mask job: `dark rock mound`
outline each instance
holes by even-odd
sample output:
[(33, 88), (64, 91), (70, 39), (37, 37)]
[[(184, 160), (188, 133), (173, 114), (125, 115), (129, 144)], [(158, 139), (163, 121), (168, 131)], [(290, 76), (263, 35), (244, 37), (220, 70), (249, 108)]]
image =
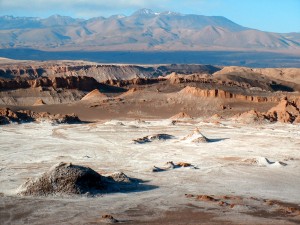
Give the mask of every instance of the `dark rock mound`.
[(147, 143), (157, 140), (166, 140), (174, 138), (174, 136), (167, 134), (156, 134), (154, 135), (150, 135), (140, 138), (134, 139), (133, 142), (136, 143), (140, 144)]
[(101, 193), (105, 193), (126, 190), (129, 188), (137, 187), (136, 186), (139, 181), (128, 177), (122, 173), (115, 173), (109, 176), (103, 176), (99, 174), (95, 171), (88, 167), (78, 165), (74, 165), (70, 163), (59, 163), (51, 168), (40, 177), (36, 179), (30, 179), (21, 186), (19, 194), (27, 196), (33, 195), (34, 196), (62, 195), (73, 195), (88, 194), (95, 195)]
[(19, 119), (17, 114), (8, 108), (0, 108), (0, 125), (7, 124), (9, 124), (11, 122), (18, 122)]
[(92, 192), (105, 189), (105, 185), (103, 181), (103, 176), (102, 176), (90, 168), (81, 166), (64, 163), (59, 164), (54, 166), (40, 177), (36, 180), (29, 180), (22, 186), (26, 189), (20, 192), (21, 195), (33, 195), (44, 196), (54, 194), (83, 194), (88, 192)]
[(74, 114), (68, 114), (64, 115), (56, 114), (54, 116), (50, 117), (50, 120), (54, 121), (52, 122), (61, 123), (68, 123), (66, 124), (80, 123), (82, 122), (78, 117), (77, 115), (73, 113)]

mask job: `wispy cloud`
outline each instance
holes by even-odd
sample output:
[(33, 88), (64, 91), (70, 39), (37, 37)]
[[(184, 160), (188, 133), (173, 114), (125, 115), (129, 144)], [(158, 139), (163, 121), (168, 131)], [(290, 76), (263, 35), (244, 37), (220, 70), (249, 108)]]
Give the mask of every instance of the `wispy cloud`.
[(0, 13), (3, 14), (7, 11), (20, 10), (35, 12), (39, 13), (44, 12), (58, 11), (59, 12), (64, 11), (67, 13), (80, 14), (89, 13), (93, 14), (97, 13), (99, 15), (104, 14), (108, 14), (109, 12), (122, 11), (128, 11), (137, 9), (142, 8), (161, 8), (161, 6), (172, 1), (168, 0), (111, 0), (110, 1), (104, 0), (88, 0), (90, 1), (82, 0), (21, 0), (0, 0)]
[[(169, 10), (178, 12), (195, 11), (195, 9), (199, 9), (204, 8), (211, 4), (211, 0), (140, 0), (0, 0), (0, 14), (5, 15), (9, 13), (21, 15), (32, 15), (38, 16), (43, 15), (48, 16), (51, 14), (61, 14), (88, 18), (98, 16), (108, 16), (114, 14), (128, 14), (142, 8), (150, 8), (157, 11), (162, 11)], [(213, 0), (218, 1), (220, 0)]]

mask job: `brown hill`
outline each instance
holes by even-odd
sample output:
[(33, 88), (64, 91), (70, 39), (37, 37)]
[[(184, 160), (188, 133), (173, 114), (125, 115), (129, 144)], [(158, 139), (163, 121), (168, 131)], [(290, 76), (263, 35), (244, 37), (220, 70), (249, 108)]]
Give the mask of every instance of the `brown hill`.
[(81, 100), (86, 101), (95, 101), (100, 99), (104, 99), (108, 97), (107, 96), (99, 91), (98, 89), (94, 89), (94, 90), (85, 95)]
[(137, 88), (132, 88), (130, 89), (126, 92), (120, 95), (119, 97), (123, 97), (130, 96), (135, 93), (138, 92)]

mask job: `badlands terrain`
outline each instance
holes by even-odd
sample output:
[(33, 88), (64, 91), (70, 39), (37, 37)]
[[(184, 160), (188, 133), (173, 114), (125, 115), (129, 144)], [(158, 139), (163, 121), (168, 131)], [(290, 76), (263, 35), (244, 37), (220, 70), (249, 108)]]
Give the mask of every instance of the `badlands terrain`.
[(113, 223), (134, 224), (300, 224), (300, 181), (300, 126), (300, 68), (257, 68), (178, 64), (148, 65), (103, 64), (81, 61), (19, 61), (0, 58), (0, 159), (0, 210), (1, 224), (98, 224)]

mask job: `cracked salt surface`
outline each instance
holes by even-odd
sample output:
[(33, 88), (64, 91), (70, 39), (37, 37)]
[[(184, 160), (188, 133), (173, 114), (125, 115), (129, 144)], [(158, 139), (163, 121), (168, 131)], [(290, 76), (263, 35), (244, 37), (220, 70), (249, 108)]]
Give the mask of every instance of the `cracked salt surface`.
[[(160, 121), (111, 121), (104, 123), (81, 124), (71, 125), (53, 125), (49, 123), (33, 123), (17, 125), (0, 126), (0, 191), (6, 196), (10, 195), (15, 196), (17, 188), (30, 177), (38, 177), (53, 165), (62, 161), (87, 166), (102, 174), (106, 174), (118, 171), (123, 171), (126, 175), (147, 181), (147, 185), (154, 187), (147, 190), (124, 193), (118, 193), (105, 195), (101, 198), (89, 199), (83, 197), (60, 199), (54, 198), (57, 209), (53, 206), (52, 211), (53, 215), (61, 207), (65, 204), (75, 203), (66, 210), (77, 210), (80, 216), (80, 207), (93, 207), (100, 211), (112, 211), (116, 213), (122, 213), (126, 209), (143, 206), (149, 209), (166, 210), (179, 205), (187, 204), (184, 194), (188, 193), (215, 194), (231, 194), (280, 200), (299, 204), (300, 188), (300, 127), (295, 125), (278, 124), (245, 126), (229, 122), (223, 123), (218, 126), (200, 121), (189, 123), (180, 123), (173, 126), (169, 120)], [(199, 169), (182, 168), (155, 173), (150, 169), (157, 165), (163, 165), (168, 161), (190, 163)], [(204, 143), (191, 143), (180, 140), (192, 132), (198, 127), (208, 139), (215, 139), (220, 141)], [(142, 145), (133, 144), (132, 140), (137, 138), (157, 134), (165, 134), (174, 135), (174, 139), (150, 142)], [(87, 212), (83, 217), (91, 216), (92, 212)], [(49, 198), (44, 201), (53, 201)]]

